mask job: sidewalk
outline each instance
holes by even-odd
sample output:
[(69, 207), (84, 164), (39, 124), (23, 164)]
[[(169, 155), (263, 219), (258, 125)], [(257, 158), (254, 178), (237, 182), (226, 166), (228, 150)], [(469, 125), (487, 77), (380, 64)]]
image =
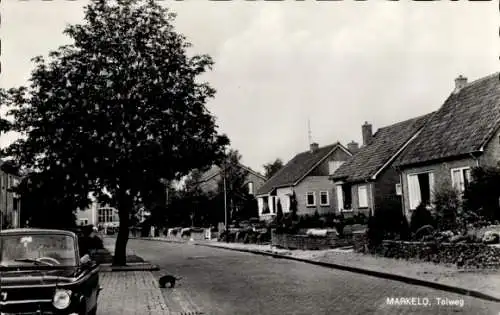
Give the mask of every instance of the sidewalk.
[[(120, 272), (131, 271), (155, 271), (159, 270), (159, 267), (150, 263), (146, 261), (142, 262), (134, 262), (134, 260), (130, 260), (127, 262), (127, 266), (113, 266), (109, 263), (104, 263), (100, 264), (100, 272), (109, 272), (116, 271)], [(114, 253), (116, 239), (108, 237), (103, 237), (103, 244), (105, 249), (109, 251), (112, 257)], [(126, 253), (127, 257), (137, 258), (139, 255), (133, 250), (128, 248)], [(142, 258), (139, 259), (142, 260)]]
[(161, 291), (158, 286), (150, 271), (135, 271), (133, 272), (122, 272), (100, 273), (100, 284), (103, 289), (99, 298), (98, 314), (117, 315), (167, 315), (172, 313), (167, 306)]
[(224, 243), (213, 241), (198, 241), (195, 245), (207, 246), (249, 252), (256, 254), (272, 255), (277, 258), (285, 258), (361, 273), (425, 286), (493, 301), (500, 302), (500, 271), (467, 271), (445, 266), (423, 262), (413, 262), (381, 257), (376, 257), (339, 249), (310, 251), (278, 249), (267, 245), (244, 244), (238, 243)]

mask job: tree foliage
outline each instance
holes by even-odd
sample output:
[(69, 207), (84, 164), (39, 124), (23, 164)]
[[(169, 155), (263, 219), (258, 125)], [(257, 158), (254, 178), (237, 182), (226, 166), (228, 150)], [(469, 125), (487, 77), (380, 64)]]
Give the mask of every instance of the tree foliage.
[(281, 159), (277, 158), (274, 162), (271, 162), (264, 165), (263, 166), (265, 170), (265, 176), (268, 180), (270, 178), (280, 170), (283, 166), (283, 162)]
[[(241, 154), (236, 150), (230, 150), (220, 165), (221, 173), (221, 178), (218, 184), (218, 195), (224, 195), (224, 188), (226, 192), (227, 207), (228, 209), (228, 222), (232, 219), (247, 219), (249, 215), (244, 212), (246, 211), (251, 211), (251, 205), (246, 203), (254, 197), (249, 194), (246, 182), (248, 174), (248, 170), (242, 167), (241, 162)], [(225, 180), (225, 187), (224, 186), (224, 178)]]
[(71, 194), (77, 191), (70, 191), (73, 187), (65, 185), (64, 178), (64, 174), (60, 174), (40, 172), (41, 173), (33, 173), (23, 178), (15, 190), (21, 197), (21, 222), (29, 221), (29, 227), (62, 229), (74, 227), (76, 224), (76, 213), (78, 207), (83, 205), (77, 203), (77, 200), (70, 198)]
[[(92, 0), (85, 10), (84, 23), (68, 26), (64, 31), (74, 42), (49, 53), (48, 60), (40, 56), (33, 59), (35, 64), (30, 79), (30, 86), (15, 88), (2, 92), (2, 103), (9, 107), (9, 114), (14, 121), (10, 129), (21, 134), (20, 138), (6, 149), (6, 154), (14, 157), (16, 162), (24, 167), (62, 181), (65, 194), (71, 192), (74, 201), (78, 206), (88, 204), (88, 193), (92, 191), (101, 200), (119, 208), (120, 226), (115, 253), (114, 264), (124, 264), (128, 237), (129, 215), (135, 203), (144, 201), (161, 179), (178, 179), (194, 168), (200, 168), (219, 160), (228, 141), (227, 137), (217, 134), (215, 119), (204, 105), (215, 93), (208, 83), (198, 80), (198, 76), (211, 69), (212, 59), (206, 55), (188, 56), (187, 50), (190, 46), (185, 37), (174, 30), (173, 23), (175, 15), (152, 0), (142, 1), (136, 0), (116, 1)], [(104, 186), (112, 195), (111, 201), (103, 191)]]

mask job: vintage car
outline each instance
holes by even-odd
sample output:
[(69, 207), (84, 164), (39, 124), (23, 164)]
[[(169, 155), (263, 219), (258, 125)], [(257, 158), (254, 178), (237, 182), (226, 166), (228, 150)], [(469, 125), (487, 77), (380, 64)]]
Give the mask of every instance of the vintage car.
[(58, 230), (34, 229), (12, 229), (0, 231), (0, 315), (21, 314), (28, 314), (95, 315), (97, 311), (97, 303), (100, 291), (99, 278), (99, 266), (87, 254), (80, 258), (78, 243), (78, 238), (73, 232)]

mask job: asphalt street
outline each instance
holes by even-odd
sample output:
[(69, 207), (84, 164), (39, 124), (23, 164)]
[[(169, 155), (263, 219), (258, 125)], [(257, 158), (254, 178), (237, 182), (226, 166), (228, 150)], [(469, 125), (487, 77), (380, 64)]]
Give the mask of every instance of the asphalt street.
[[(156, 278), (167, 273), (182, 278), (174, 289), (162, 289), (168, 307), (175, 312), (189, 314), (370, 314), (500, 314), (500, 304), (460, 295), (394, 281), (282, 259), (193, 245), (139, 240), (129, 240), (129, 248), (134, 250), (145, 259), (159, 265), (162, 270), (154, 273)], [(394, 305), (398, 302), (403, 303), (413, 303), (419, 305)]]

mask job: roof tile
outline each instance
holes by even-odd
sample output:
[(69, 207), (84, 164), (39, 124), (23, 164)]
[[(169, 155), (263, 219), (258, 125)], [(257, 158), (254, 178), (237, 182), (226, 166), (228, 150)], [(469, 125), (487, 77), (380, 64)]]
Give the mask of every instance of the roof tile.
[(500, 87), (499, 72), (472, 82), (465, 86), (457, 94), (451, 94), (442, 106), (430, 120), (416, 139), (408, 146), (394, 164), (401, 166), (433, 161), (446, 158), (450, 158), (463, 155), (477, 151), (482, 147), (500, 125)]

